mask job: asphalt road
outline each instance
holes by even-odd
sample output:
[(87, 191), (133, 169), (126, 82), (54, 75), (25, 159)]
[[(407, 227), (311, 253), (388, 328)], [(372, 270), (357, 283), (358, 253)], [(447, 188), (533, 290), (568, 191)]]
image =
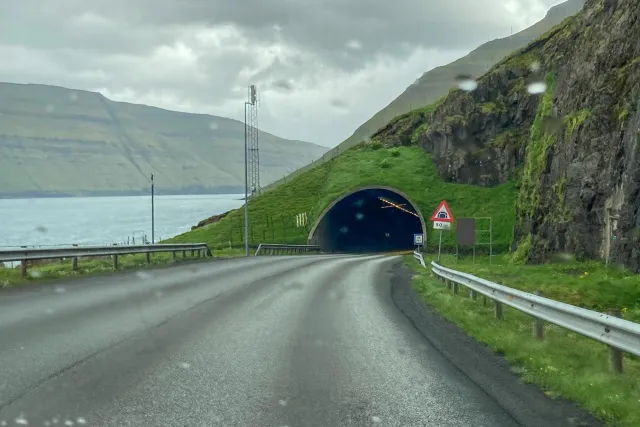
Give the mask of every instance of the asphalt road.
[(475, 427), (518, 426), (524, 424), (434, 348), (393, 302), (390, 289), (400, 258), (379, 256), (313, 256), (305, 257), (265, 257), (229, 260), (80, 280), (60, 284), (0, 293), (0, 425), (27, 425), (160, 426), (266, 426), (283, 427), (394, 426)]

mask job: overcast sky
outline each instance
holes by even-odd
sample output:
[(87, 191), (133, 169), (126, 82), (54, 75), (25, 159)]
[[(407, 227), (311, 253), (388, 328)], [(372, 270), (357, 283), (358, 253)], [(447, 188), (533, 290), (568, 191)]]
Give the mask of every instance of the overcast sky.
[(521, 30), (543, 18), (548, 8), (562, 0), (0, 0), (0, 81), (23, 83), (40, 83), (101, 92), (110, 99), (152, 105), (173, 110), (213, 114), (242, 120), (247, 85), (256, 83), (261, 99), (259, 119), (261, 129), (283, 137), (333, 146), (345, 139), (361, 124), (386, 105), (425, 71), (453, 61), (486, 41)]

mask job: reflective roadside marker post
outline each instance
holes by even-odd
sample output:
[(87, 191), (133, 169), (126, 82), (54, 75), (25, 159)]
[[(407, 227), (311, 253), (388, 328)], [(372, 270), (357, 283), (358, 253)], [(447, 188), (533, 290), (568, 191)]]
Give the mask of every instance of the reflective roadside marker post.
[(434, 229), (439, 230), (439, 237), (438, 256), (437, 261), (440, 262), (441, 255), (442, 237), (442, 230), (450, 230), (451, 226), (450, 224), (454, 222), (454, 218), (448, 205), (446, 200), (442, 200), (432, 215), (431, 218), (434, 224)]

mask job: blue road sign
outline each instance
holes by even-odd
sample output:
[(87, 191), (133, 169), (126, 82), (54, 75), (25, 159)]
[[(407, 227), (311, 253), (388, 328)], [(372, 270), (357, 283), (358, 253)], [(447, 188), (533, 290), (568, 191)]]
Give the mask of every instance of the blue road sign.
[(423, 245), (424, 241), (424, 235), (422, 234), (414, 234), (414, 245)]

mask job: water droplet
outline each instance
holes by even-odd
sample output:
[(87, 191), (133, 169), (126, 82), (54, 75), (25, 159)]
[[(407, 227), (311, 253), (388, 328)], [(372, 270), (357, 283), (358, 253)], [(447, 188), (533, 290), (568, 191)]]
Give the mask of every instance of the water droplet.
[(376, 416), (373, 416), (372, 418), (372, 422), (375, 423), (379, 423), (381, 422), (381, 418)]
[(39, 225), (34, 229), (37, 231), (41, 233), (45, 233), (47, 232), (47, 228), (41, 225)]
[(527, 91), (531, 94), (540, 94), (545, 92), (547, 88), (547, 87), (546, 83), (542, 82), (531, 82), (527, 87)]
[(50, 104), (45, 107), (45, 111), (51, 113), (49, 112), (53, 112), (55, 110), (55, 106), (54, 106)]
[(144, 280), (153, 279), (153, 275), (152, 275), (149, 273), (141, 271), (136, 272), (136, 274), (137, 277)]
[(86, 424), (86, 419), (83, 417), (78, 417), (76, 421), (77, 421), (78, 424)]
[(7, 426), (7, 422), (3, 420), (0, 421), (0, 426)]
[(78, 93), (74, 91), (70, 93), (69, 94), (69, 99), (72, 101), (77, 101), (78, 99)]
[(32, 269), (28, 271), (29, 276), (33, 278), (38, 278), (42, 276), (42, 274), (39, 270), (35, 269)]
[(283, 399), (279, 400), (279, 404), (282, 406), (286, 406), (287, 404), (286, 400), (281, 400)]
[(23, 416), (25, 415), (21, 415), (15, 419), (15, 423), (19, 425), (27, 425), (29, 424), (28, 420)]
[(44, 426), (49, 426), (51, 425), (50, 421), (46, 420), (45, 422), (44, 420)]
[(346, 226), (344, 226), (340, 228), (340, 232), (343, 233), (343, 234), (348, 232), (349, 228)]
[(210, 129), (212, 130), (216, 130), (220, 127), (219, 126), (216, 122), (211, 122), (209, 125)]
[(45, 313), (50, 315), (54, 314), (54, 310), (49, 308), (45, 310)]
[(64, 423), (64, 425), (69, 426), (73, 426), (74, 424), (75, 423), (71, 420), (66, 420)]
[(462, 90), (467, 91), (471, 91), (475, 90), (478, 86), (477, 82), (472, 76), (468, 75), (458, 75), (456, 78), (456, 82), (458, 87)]
[(539, 62), (537, 61), (535, 61), (531, 63), (530, 68), (531, 71), (536, 72), (540, 70), (541, 66)]
[(158, 299), (159, 298), (163, 296), (163, 292), (161, 291), (156, 291), (155, 295)]
[(187, 363), (184, 362), (180, 364), (181, 367), (185, 369), (186, 369), (190, 368), (190, 364), (188, 363)]
[(355, 218), (358, 220), (362, 220), (364, 218), (364, 214), (363, 214), (359, 212), (357, 214), (356, 212)]
[(52, 420), (52, 424), (58, 424), (59, 420), (57, 417), (54, 417)]
[(63, 287), (56, 287), (55, 290), (56, 293), (65, 293), (66, 291), (67, 290)]

